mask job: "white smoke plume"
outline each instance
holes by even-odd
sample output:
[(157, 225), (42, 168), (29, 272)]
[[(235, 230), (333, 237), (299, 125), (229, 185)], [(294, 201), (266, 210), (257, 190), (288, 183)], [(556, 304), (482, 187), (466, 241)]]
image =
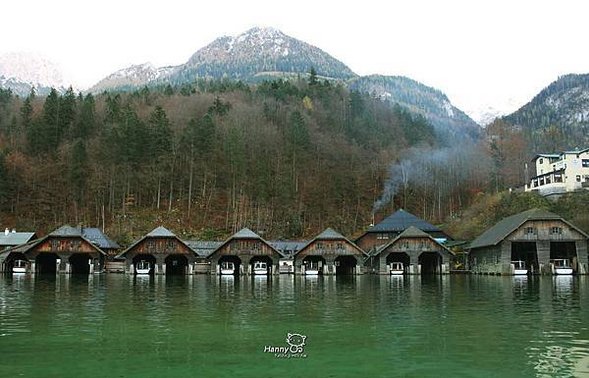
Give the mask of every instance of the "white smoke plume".
[(375, 202), (372, 210), (373, 214), (392, 201), (401, 190), (411, 187), (430, 188), (434, 186), (443, 193), (448, 193), (457, 188), (468, 180), (478, 180), (480, 176), (484, 177), (489, 168), (488, 158), (481, 156), (480, 150), (472, 143), (465, 142), (459, 146), (434, 149), (426, 147), (409, 148), (402, 158), (390, 166), (388, 177), (384, 184), (383, 193)]

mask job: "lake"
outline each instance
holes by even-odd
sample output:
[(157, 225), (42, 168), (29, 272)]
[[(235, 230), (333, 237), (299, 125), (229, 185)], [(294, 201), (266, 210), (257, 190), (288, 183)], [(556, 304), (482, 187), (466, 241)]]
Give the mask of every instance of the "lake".
[(43, 275), (0, 276), (0, 377), (268, 377), (428, 377), (556, 377), (589, 377), (589, 277), (425, 276), (390, 277), (386, 276), (312, 277), (282, 275), (274, 277), (157, 276), (153, 277), (96, 274), (91, 276)]

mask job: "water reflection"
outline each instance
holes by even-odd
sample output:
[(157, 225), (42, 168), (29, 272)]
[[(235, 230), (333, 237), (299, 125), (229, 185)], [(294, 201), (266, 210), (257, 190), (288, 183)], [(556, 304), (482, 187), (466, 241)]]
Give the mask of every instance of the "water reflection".
[[(213, 368), (232, 363), (236, 371), (256, 371), (264, 377), (263, 365), (275, 361), (258, 352), (265, 343), (279, 343), (288, 331), (296, 330), (308, 336), (310, 359), (304, 366), (319, 372), (331, 371), (334, 376), (350, 374), (382, 376), (382, 371), (396, 371), (395, 375), (432, 376), (443, 370), (464, 376), (498, 375), (549, 376), (581, 375), (588, 371), (589, 341), (589, 283), (586, 277), (402, 276), (317, 277), (284, 275), (274, 276), (167, 276), (97, 275), (86, 276), (44, 275), (9, 276), (0, 278), (0, 340), (11, 346), (7, 352), (19, 354), (43, 351), (47, 353), (47, 366), (67, 364), (63, 350), (46, 346), (67, 345), (68, 350), (86, 351), (77, 354), (76, 365), (99, 368), (107, 362), (115, 375), (125, 376), (130, 362), (136, 360), (137, 345), (142, 345), (143, 375), (167, 375), (160, 367), (174, 365), (186, 368), (185, 374), (199, 370), (204, 375), (215, 376)], [(3, 366), (14, 369), (10, 356), (4, 355), (0, 360)], [(360, 359), (363, 371), (355, 374), (351, 362)], [(44, 374), (24, 369), (24, 375), (37, 376)], [(292, 375), (304, 374), (293, 365)], [(72, 375), (85, 373), (72, 367)]]
[(574, 291), (574, 286), (575, 280), (572, 275), (559, 275), (553, 277), (554, 291), (555, 294), (564, 295), (571, 295)]

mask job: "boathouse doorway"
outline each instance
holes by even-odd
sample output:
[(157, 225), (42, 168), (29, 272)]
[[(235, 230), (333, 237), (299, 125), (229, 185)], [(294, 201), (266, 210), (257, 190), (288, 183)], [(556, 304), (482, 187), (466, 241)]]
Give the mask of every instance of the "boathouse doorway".
[(139, 254), (132, 258), (134, 274), (137, 274), (137, 268), (142, 269), (142, 273), (146, 267), (149, 269), (149, 274), (155, 274), (156, 259), (153, 255), (147, 254)]
[[(272, 273), (273, 260), (268, 256), (256, 256), (251, 258), (250, 263), (250, 270), (251, 274), (259, 274), (263, 275), (264, 274), (268, 275)], [(265, 263), (266, 271), (262, 272), (263, 267), (263, 263)], [(258, 272), (254, 271), (255, 267)]]
[(44, 253), (39, 254), (35, 259), (36, 267), (36, 272), (43, 274), (53, 274), (57, 273), (58, 269), (58, 261), (61, 261), (57, 254), (53, 253)]
[(441, 273), (441, 266), (442, 260), (440, 255), (436, 252), (424, 252), (419, 255), (418, 262), (421, 267), (421, 274), (437, 274)]
[(82, 253), (73, 253), (68, 260), (70, 264), (71, 274), (86, 274), (86, 275), (90, 273), (90, 265), (92, 261), (92, 257), (88, 254)]
[(224, 255), (218, 260), (217, 273), (225, 275), (231, 275), (230, 271), (233, 270), (233, 275), (240, 275), (242, 263), (241, 260), (238, 256), (234, 255)]
[(30, 269), (30, 265), (27, 258), (25, 257), (23, 253), (17, 252), (13, 252), (8, 255), (8, 256), (4, 262), (3, 266), (4, 270), (4, 273), (12, 273), (13, 271), (13, 267), (15, 266), (15, 262), (18, 260), (22, 262), (23, 261), (25, 262), (27, 271)]
[(550, 242), (550, 259), (567, 259), (572, 266), (575, 271), (577, 268), (577, 257), (576, 242)]
[(387, 255), (386, 260), (386, 265), (389, 273), (391, 269), (391, 265), (393, 265), (393, 263), (402, 263), (403, 265), (403, 269), (406, 274), (407, 270), (407, 269), (410, 265), (410, 259), (409, 255), (403, 252), (392, 252)]
[(335, 259), (336, 275), (355, 275), (356, 266), (358, 263), (356, 257), (349, 255), (340, 256)]
[(326, 267), (326, 260), (320, 256), (312, 255), (304, 258), (303, 260), (304, 274), (308, 275), (312, 275), (323, 274)]
[(187, 274), (188, 261), (185, 255), (178, 254), (172, 254), (167, 256), (165, 260), (166, 268), (165, 275), (183, 275)]
[(537, 249), (536, 242), (512, 242), (511, 247), (511, 261), (522, 261), (525, 263), (525, 267), (529, 270), (530, 273), (539, 272)]

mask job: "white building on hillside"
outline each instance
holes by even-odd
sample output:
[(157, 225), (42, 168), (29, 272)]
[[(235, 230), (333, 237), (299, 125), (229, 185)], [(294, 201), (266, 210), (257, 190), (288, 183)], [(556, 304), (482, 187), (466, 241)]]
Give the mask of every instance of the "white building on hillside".
[(589, 188), (589, 148), (581, 150), (573, 151), (565, 151), (559, 154), (538, 154), (532, 160), (535, 164), (536, 174), (525, 187), (525, 191), (537, 191), (542, 195), (546, 195), (559, 194), (572, 191)]

